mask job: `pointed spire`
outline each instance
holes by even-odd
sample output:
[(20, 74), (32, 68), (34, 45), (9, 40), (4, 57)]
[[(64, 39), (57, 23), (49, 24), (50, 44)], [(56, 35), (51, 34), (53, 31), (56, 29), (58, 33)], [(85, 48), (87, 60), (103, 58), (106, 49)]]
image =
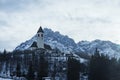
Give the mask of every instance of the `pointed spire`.
[(44, 33), (44, 32), (41, 26), (40, 27), (37, 33), (41, 32)]

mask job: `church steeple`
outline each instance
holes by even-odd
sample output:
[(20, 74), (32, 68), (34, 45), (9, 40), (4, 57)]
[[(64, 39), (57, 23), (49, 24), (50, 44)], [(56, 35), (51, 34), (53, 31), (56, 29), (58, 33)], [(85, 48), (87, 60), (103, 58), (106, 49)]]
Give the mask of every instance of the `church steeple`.
[(44, 48), (44, 32), (41, 26), (40, 27), (37, 33), (37, 44), (38, 48)]
[(38, 29), (37, 33), (41, 32), (44, 33), (44, 32), (41, 26), (40, 25), (39, 31)]

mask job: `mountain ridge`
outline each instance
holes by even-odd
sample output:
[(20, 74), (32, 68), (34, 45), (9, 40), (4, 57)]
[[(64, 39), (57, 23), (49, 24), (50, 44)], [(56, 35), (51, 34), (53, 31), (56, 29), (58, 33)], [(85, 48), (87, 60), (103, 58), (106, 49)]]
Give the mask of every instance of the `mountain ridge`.
[[(70, 52), (75, 53), (81, 52), (79, 53), (85, 53), (90, 54), (88, 55), (94, 54), (95, 48), (99, 48), (97, 49), (101, 52), (99, 53), (103, 53), (113, 57), (113, 56), (116, 57), (120, 56), (119, 51), (120, 53), (120, 45), (112, 42), (110, 41), (99, 40), (99, 39), (91, 41), (78, 41), (80, 42), (76, 43), (75, 42), (72, 38), (68, 38), (70, 37), (66, 35), (62, 35), (60, 32), (56, 31), (52, 31), (51, 29), (45, 28), (44, 27), (44, 32), (45, 32), (44, 36), (44, 40), (46, 44), (50, 45), (53, 49), (58, 48), (61, 52), (72, 53)], [(23, 50), (28, 49), (33, 42), (36, 41), (36, 35), (34, 36), (29, 40), (28, 40), (25, 42), (24, 42), (15, 48), (15, 50)]]

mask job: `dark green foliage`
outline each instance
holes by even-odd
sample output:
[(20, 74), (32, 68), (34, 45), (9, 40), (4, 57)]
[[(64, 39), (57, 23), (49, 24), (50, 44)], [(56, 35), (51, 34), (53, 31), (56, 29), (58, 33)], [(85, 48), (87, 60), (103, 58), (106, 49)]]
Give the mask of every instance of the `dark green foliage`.
[(119, 59), (117, 62), (117, 59), (113, 58), (111, 59), (107, 56), (100, 54), (99, 51), (96, 50), (95, 54), (91, 57), (89, 67), (89, 80), (120, 80), (120, 64)]
[(40, 55), (40, 62), (38, 75), (38, 79), (40, 80), (44, 77), (47, 77), (48, 75), (48, 63), (45, 59), (44, 57), (46, 57), (44, 55)]
[(52, 76), (55, 80), (56, 70), (57, 67), (55, 63), (54, 64), (53, 68), (54, 66), (54, 70), (52, 74)]
[(87, 76), (88, 74), (88, 64), (86, 63), (87, 64), (83, 63), (80, 63), (80, 72), (84, 74), (83, 75)]
[(17, 77), (21, 77), (21, 67), (19, 63), (17, 63), (16, 71), (16, 75)]
[(113, 57), (110, 61), (110, 72), (109, 70), (110, 76), (109, 74), (110, 79), (108, 80), (120, 80), (120, 64), (119, 60), (118, 60), (114, 58)]
[(100, 56), (99, 51), (96, 50), (95, 54), (91, 57), (89, 71), (89, 80), (109, 80), (109, 58), (107, 56), (101, 55)]
[(30, 62), (28, 71), (27, 75), (27, 79), (30, 80), (34, 80), (35, 76), (34, 74), (34, 70), (33, 67), (32, 62)]
[[(13, 76), (21, 77), (25, 77), (29, 80), (40, 80), (44, 77), (47, 77), (48, 75), (48, 61), (47, 57), (45, 53), (38, 50), (39, 51), (28, 51), (30, 50), (24, 51), (15, 51), (10, 53), (5, 50), (0, 54), (0, 72), (4, 71), (3, 70), (3, 66), (5, 66), (4, 74), (9, 74), (7, 73), (10, 69), (10, 75)], [(113, 58), (109, 58), (108, 56), (100, 54), (98, 50), (96, 48), (95, 54), (90, 57), (92, 58), (87, 58), (90, 60), (88, 64), (86, 63), (81, 63), (75, 59), (76, 58), (70, 57), (68, 58), (67, 67), (67, 80), (79, 80), (80, 72), (81, 74), (81, 75), (85, 74), (85, 76), (87, 75), (89, 76), (89, 80), (120, 80), (120, 59)], [(53, 77), (55, 77), (55, 76), (58, 71), (58, 65), (54, 62), (55, 64), (53, 65), (54, 69), (54, 71), (52, 71), (50, 75)], [(62, 70), (62, 66), (60, 70), (59, 69), (60, 73)], [(66, 75), (66, 70), (64, 72)], [(66, 64), (65, 62), (65, 66), (66, 68)], [(83, 77), (83, 76), (80, 77), (84, 78)], [(30, 62), (31, 61), (33, 62)]]
[(80, 72), (80, 62), (73, 58), (68, 58), (68, 63), (67, 67), (68, 65), (67, 74), (67, 80), (79, 80)]
[(1, 61), (7, 61), (7, 51), (5, 49), (2, 55), (1, 53)]

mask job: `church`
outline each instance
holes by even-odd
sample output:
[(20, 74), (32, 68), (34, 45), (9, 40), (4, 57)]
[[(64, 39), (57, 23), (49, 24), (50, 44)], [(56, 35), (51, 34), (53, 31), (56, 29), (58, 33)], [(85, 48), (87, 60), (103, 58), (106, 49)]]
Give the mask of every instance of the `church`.
[(30, 49), (34, 50), (35, 49), (43, 49), (52, 50), (50, 46), (50, 45), (45, 44), (44, 41), (44, 32), (41, 26), (40, 26), (39, 30), (38, 30), (36, 35), (37, 39), (38, 40), (34, 41), (30, 47)]

